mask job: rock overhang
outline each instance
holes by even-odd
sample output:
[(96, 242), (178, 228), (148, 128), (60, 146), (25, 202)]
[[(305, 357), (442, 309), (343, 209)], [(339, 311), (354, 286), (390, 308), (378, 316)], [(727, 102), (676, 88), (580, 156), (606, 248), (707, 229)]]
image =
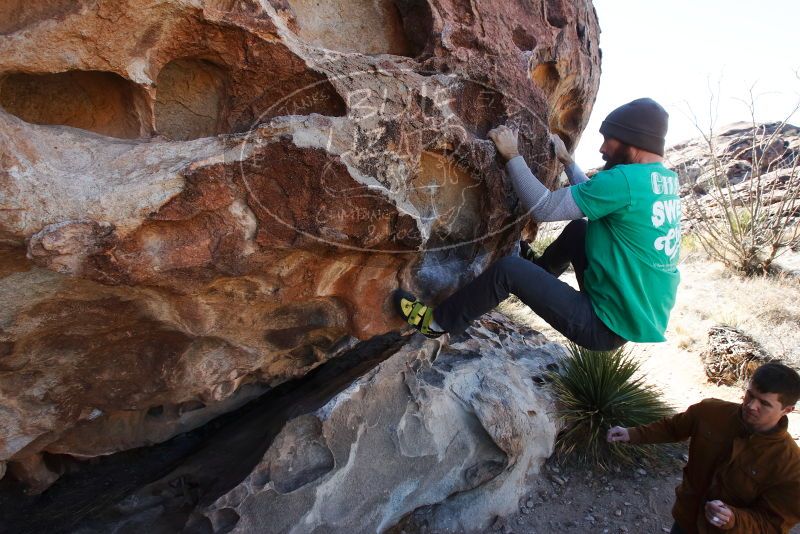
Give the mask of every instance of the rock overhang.
[[(11, 367), (0, 388), (7, 399), (19, 395), (22, 373), (41, 368), (40, 382), (30, 383), (32, 395), (1, 423), (15, 443), (0, 460), (13, 460), (43, 451), (89, 456), (161, 440), (234, 405), (244, 385), (275, 384), (305, 373), (332, 356), (342, 340), (375, 336), (398, 327), (387, 304), (389, 292), (400, 284), (433, 298), (441, 297), (510, 249), (526, 222), (484, 133), (504, 121), (521, 128), (521, 149), (538, 176), (552, 184), (557, 170), (547, 144), (548, 128), (576, 142), (587, 119), (600, 81), (597, 20), (591, 7), (550, 0), (534, 11), (515, 1), (489, 9), (455, 2), (433, 6), (420, 0), (328, 4), (321, 13), (303, 1), (222, 0), (202, 2), (90, 2), (33, 4), (11, 16), (0, 41), (0, 152), (1, 237), (13, 246), (2, 249), (3, 298), (16, 301), (2, 314), (0, 352)], [(117, 371), (99, 353), (111, 349), (127, 362)], [(158, 390), (129, 388), (125, 381), (144, 382), (147, 369)], [(90, 374), (94, 383), (92, 393), (72, 385)], [(186, 361), (205, 369), (199, 377), (181, 370)], [(326, 25), (338, 19), (350, 30), (330, 33)], [(119, 434), (111, 444), (96, 440), (111, 428)], [(197, 407), (189, 424), (181, 406)], [(78, 361), (79, 377), (66, 371), (71, 361)], [(383, 32), (360, 33), (384, 21)], [(53, 388), (52, 399), (36, 383)], [(359, 13), (348, 20), (336, 14)]]

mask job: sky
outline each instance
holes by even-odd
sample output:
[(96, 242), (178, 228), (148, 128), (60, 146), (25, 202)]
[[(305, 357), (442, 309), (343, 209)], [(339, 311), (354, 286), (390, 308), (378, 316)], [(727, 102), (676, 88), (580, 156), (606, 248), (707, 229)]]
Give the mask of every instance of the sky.
[[(616, 107), (637, 98), (648, 96), (662, 104), (671, 115), (666, 146), (700, 136), (690, 115), (695, 115), (700, 126), (706, 131), (713, 115), (717, 127), (734, 122), (750, 120), (750, 111), (742, 101), (749, 99), (751, 86), (756, 97), (756, 120), (765, 121), (785, 118), (800, 100), (800, 0), (626, 0), (593, 0), (601, 28), (600, 45), (603, 52), (600, 88), (589, 123), (575, 152), (577, 164), (586, 169), (602, 166), (603, 162), (598, 150), (603, 138), (598, 131), (603, 118)], [(709, 114), (709, 102), (712, 91), (715, 96), (714, 113)], [(789, 122), (800, 123), (800, 112)]]

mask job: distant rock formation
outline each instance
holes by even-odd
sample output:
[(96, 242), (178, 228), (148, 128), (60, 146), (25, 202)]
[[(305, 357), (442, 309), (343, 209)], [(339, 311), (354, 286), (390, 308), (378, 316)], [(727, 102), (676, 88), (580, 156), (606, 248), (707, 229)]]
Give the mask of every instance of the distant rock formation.
[[(741, 122), (728, 125), (722, 128), (709, 139), (714, 148), (713, 155), (708, 141), (701, 137), (668, 148), (666, 155), (667, 165), (679, 175), (684, 195), (691, 193), (699, 195), (707, 194), (715, 182), (722, 187), (732, 186), (736, 189), (737, 185), (750, 179), (753, 175), (754, 158), (759, 164), (759, 174), (766, 180), (779, 179), (779, 175), (785, 175), (800, 156), (800, 128), (787, 124), (773, 123), (755, 124)], [(715, 161), (719, 167), (715, 169)]]
[(750, 274), (782, 271), (788, 273), (793, 271), (790, 251), (800, 252), (800, 128), (784, 123), (735, 123), (720, 129), (718, 133), (671, 147), (666, 154), (667, 165), (680, 175), (682, 203), (682, 225), (685, 231), (694, 231), (710, 254), (730, 266)]
[(398, 284), (439, 299), (512, 248), (527, 222), (507, 182), (486, 131), (503, 122), (521, 127), (521, 153), (545, 182), (553, 183), (560, 169), (547, 144), (548, 128), (575, 144), (586, 124), (599, 84), (598, 22), (591, 4), (552, 0), (494, 2), (400, 0), (317, 2), (302, 0), (95, 0), (9, 1), (0, 10), (0, 342), (0, 477), (6, 467), (40, 492), (57, 477), (40, 454), (87, 458), (160, 442), (227, 412), (282, 382), (304, 375), (354, 344), (400, 327), (386, 300)]

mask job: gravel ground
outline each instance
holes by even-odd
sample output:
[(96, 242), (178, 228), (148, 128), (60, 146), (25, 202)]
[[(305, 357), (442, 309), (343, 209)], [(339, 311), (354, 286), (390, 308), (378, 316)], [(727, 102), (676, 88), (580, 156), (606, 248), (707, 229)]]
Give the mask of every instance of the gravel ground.
[(620, 533), (669, 532), (672, 522), (671, 509), (674, 498), (674, 489), (679, 483), (685, 448), (675, 448), (656, 464), (645, 463), (637, 467), (609, 471), (589, 470), (574, 465), (558, 466), (549, 461), (543, 468), (542, 475), (535, 481), (527, 495), (520, 500), (518, 512), (511, 516), (499, 518), (488, 532), (539, 534), (561, 533)]

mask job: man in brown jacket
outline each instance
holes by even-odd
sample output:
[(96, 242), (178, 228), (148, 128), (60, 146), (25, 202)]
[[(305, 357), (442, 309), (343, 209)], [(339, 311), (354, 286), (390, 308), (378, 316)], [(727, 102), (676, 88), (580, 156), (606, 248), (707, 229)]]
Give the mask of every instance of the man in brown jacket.
[(768, 363), (758, 368), (749, 384), (742, 403), (738, 404), (709, 398), (689, 407), (685, 412), (649, 425), (632, 428), (612, 427), (607, 434), (608, 442), (627, 442), (635, 444), (674, 442), (690, 439), (689, 456), (682, 483), (676, 490), (676, 500), (672, 512), (675, 521), (671, 534), (710, 533), (724, 531), (732, 533), (788, 533), (792, 526), (800, 521), (800, 449), (788, 432), (788, 415), (800, 397), (800, 377), (796, 371), (782, 364)]

